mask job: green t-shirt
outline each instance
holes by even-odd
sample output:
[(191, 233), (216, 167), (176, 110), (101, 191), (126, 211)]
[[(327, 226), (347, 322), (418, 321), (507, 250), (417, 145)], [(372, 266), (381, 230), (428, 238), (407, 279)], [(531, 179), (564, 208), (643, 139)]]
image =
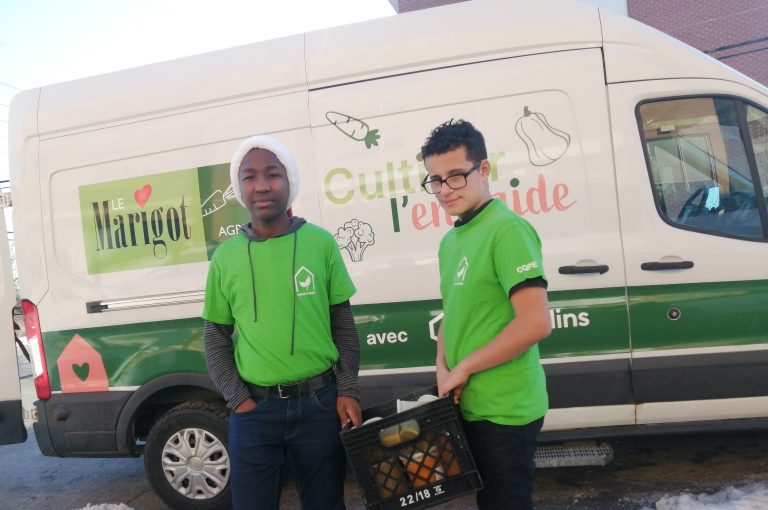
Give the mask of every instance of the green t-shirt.
[[(242, 234), (223, 242), (216, 250), (210, 264), (207, 282), (203, 318), (211, 322), (236, 326), (235, 359), (240, 376), (246, 381), (257, 385), (268, 386), (300, 380), (319, 374), (334, 364), (339, 355), (331, 336), (329, 306), (347, 301), (356, 291), (342, 259), (336, 242), (331, 234), (320, 227), (306, 223), (293, 233), (252, 243)], [(249, 263), (253, 269), (252, 279)]]
[[(451, 229), (440, 242), (439, 261), (444, 314), (443, 329), (447, 366), (451, 368), (468, 355), (491, 341), (515, 316), (509, 298), (509, 290), (526, 279), (544, 277), (540, 241), (538, 235), (530, 224), (513, 212), (501, 201), (495, 199), (466, 224)], [(526, 352), (503, 364), (472, 375), (461, 395), (460, 404), (464, 417), (470, 421), (487, 420), (498, 424), (524, 425), (544, 416), (548, 408), (545, 374), (540, 363), (538, 346), (533, 346)]]

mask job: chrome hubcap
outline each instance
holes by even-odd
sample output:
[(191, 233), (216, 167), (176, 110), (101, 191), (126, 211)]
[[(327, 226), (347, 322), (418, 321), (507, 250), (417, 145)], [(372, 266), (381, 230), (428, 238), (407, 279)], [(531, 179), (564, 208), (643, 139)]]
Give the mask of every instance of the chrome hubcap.
[(197, 428), (188, 428), (180, 431), (171, 436), (164, 446), (162, 457), (163, 469), (167, 480), (172, 487), (181, 494), (191, 499), (210, 499), (221, 493), (225, 488), (229, 478), (229, 459), (226, 449), (223, 444), (216, 436), (205, 430)]

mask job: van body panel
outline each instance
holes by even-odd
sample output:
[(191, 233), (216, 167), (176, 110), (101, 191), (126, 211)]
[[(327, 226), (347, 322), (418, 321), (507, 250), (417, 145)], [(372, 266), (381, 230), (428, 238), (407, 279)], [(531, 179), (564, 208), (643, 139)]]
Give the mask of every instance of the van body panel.
[(695, 354), (688, 352), (634, 359), (632, 368), (635, 397), (638, 402), (660, 402), (755, 397), (761, 397), (765, 395), (768, 384), (768, 349), (761, 350), (728, 352), (721, 351), (708, 354)]
[[(749, 138), (736, 123), (736, 117), (727, 112), (729, 104), (765, 104), (765, 96), (743, 85), (721, 80), (660, 80), (609, 85), (612, 121), (617, 132), (627, 135), (634, 129), (638, 136), (615, 140), (616, 159), (623, 162), (617, 177), (623, 243), (626, 261), (634, 392), (638, 402), (701, 401), (730, 399), (729, 417), (765, 415), (765, 411), (746, 407), (737, 411), (738, 405), (751, 406), (766, 395), (768, 372), (765, 366), (768, 343), (764, 310), (768, 301), (764, 260), (765, 241), (758, 216), (746, 217), (758, 227), (755, 239), (740, 238), (743, 224), (733, 222), (733, 234), (706, 231), (706, 223), (688, 223), (685, 212), (691, 204), (703, 210), (702, 183), (718, 188), (718, 200), (725, 201), (739, 183), (735, 178), (750, 180), (749, 150), (741, 149)], [(651, 100), (666, 100), (669, 120), (644, 118), (642, 103)], [(654, 270), (652, 264), (688, 264), (682, 268)], [(712, 218), (710, 222), (727, 222), (727, 210)], [(663, 180), (675, 175), (681, 175), (684, 181)], [(713, 353), (696, 353), (698, 349), (714, 349)], [(678, 140), (672, 147), (664, 140)], [(681, 112), (674, 118), (675, 106)]]
[[(369, 224), (376, 240), (359, 253), (342, 244), (342, 254), (358, 288), (355, 313), (363, 306), (366, 325), (360, 323), (363, 369), (420, 367), (434, 363), (434, 341), (441, 316), (436, 248), (451, 222), (418, 184), (426, 173), (411, 140), (423, 140), (431, 128), (448, 118), (467, 118), (484, 127), (491, 166), (491, 192), (535, 225), (544, 241), (546, 271), (549, 282), (553, 334), (539, 347), (545, 358), (573, 358), (571, 363), (546, 367), (552, 407), (626, 404), (632, 401), (629, 361), (629, 335), (623, 263), (616, 216), (603, 214), (616, 208), (609, 133), (606, 128), (608, 115), (600, 51), (587, 49), (502, 59), (310, 91), (310, 112), (322, 193), (320, 197), (324, 225), (337, 235), (348, 225)], [(397, 282), (407, 282), (407, 294), (420, 300), (407, 303), (412, 319), (381, 313), (385, 303), (401, 293), (392, 291)], [(525, 131), (525, 110), (548, 120), (553, 131), (536, 133), (542, 138), (532, 140)], [(368, 146), (342, 130), (347, 122), (379, 135), (378, 146)], [(532, 143), (560, 147), (551, 160), (541, 161), (532, 156)], [(560, 268), (590, 265), (606, 265), (605, 272), (562, 274)], [(607, 362), (579, 358), (605, 353), (625, 353), (623, 360)], [(379, 277), (385, 259), (388, 286)], [(369, 321), (378, 323), (371, 333), (365, 331)], [(345, 114), (340, 125), (333, 124), (339, 113)], [(588, 391), (610, 387), (611, 391)], [(424, 334), (428, 325), (431, 341)]]
[(714, 78), (744, 82), (753, 82), (759, 89), (761, 86), (735, 70), (682, 42), (658, 30), (606, 9), (600, 9), (606, 69), (606, 83), (615, 83), (680, 78)]
[(99, 457), (128, 456), (128, 451), (117, 452), (116, 441), (116, 425), (122, 408), (132, 392), (120, 391), (110, 392), (89, 392), (60, 395), (48, 401), (37, 401), (36, 405), (40, 422), (35, 423), (34, 428), (36, 437), (40, 433), (44, 439), (40, 441), (42, 454), (50, 455), (50, 450), (55, 451), (55, 456), (68, 457)]
[(45, 270), (45, 256), (44, 231), (42, 227), (41, 204), (41, 192), (38, 155), (39, 155), (38, 115), (40, 88), (18, 93), (13, 97), (9, 111), (9, 166), (11, 173), (11, 193), (16, 206), (13, 210), (13, 223), (15, 231), (15, 251), (18, 275), (25, 275), (20, 279), (19, 286), (24, 285), (24, 291), (19, 290), (23, 297), (37, 303), (48, 290), (48, 274)]
[(715, 405), (709, 400), (678, 402), (667, 402), (647, 404), (641, 404), (637, 406), (637, 425), (653, 425), (691, 422), (695, 423), (708, 422), (720, 422), (737, 419), (744, 422), (752, 418), (765, 418), (765, 413), (768, 406), (768, 398), (765, 397), (722, 399)]
[[(509, 9), (509, 4), (501, 0), (491, 0), (470, 4), (459, 3), (441, 7), (439, 14), (429, 10), (416, 11), (366, 22), (306, 33), (307, 82), (310, 89), (339, 85), (346, 83), (506, 57), (601, 46), (601, 34), (597, 7), (561, 0), (538, 2), (542, 9), (557, 12), (559, 16), (547, 18), (546, 30), (542, 30), (541, 19), (536, 11), (524, 9)], [(472, 26), (466, 25), (469, 17), (474, 20)]]
[[(601, 76), (602, 64), (600, 50), (590, 49), (507, 59), (359, 83), (310, 92), (310, 110), (317, 168), (322, 194), (319, 198), (324, 224), (331, 232), (357, 216), (371, 225), (377, 238), (360, 260), (354, 260), (348, 251), (341, 250), (359, 289), (355, 302), (386, 302), (395, 296), (378, 282), (378, 259), (385, 256), (390, 277), (411, 283), (410, 295), (418, 299), (438, 297), (436, 245), (451, 224), (437, 208), (435, 199), (419, 188), (425, 172), (411, 140), (423, 140), (434, 126), (448, 118), (467, 118), (491, 127), (486, 138), (492, 170), (490, 191), (535, 225), (546, 245), (545, 267), (551, 290), (581, 289), (585, 287), (607, 288), (625, 286), (617, 218), (602, 211), (616, 208), (610, 153), (607, 100)], [(364, 121), (370, 130), (377, 129), (380, 147), (368, 149), (327, 119), (336, 111)], [(559, 267), (590, 260), (610, 266), (605, 274), (567, 276), (559, 274)], [(541, 133), (540, 139), (533, 140), (524, 132), (525, 108), (546, 118), (555, 131)], [(554, 160), (530, 162), (532, 144), (552, 144)], [(586, 236), (589, 240), (579, 254), (560, 246), (574, 246)], [(402, 241), (408, 242), (408, 252), (399, 249)]]
[[(4, 242), (0, 248), (0, 445), (24, 442), (27, 437), (27, 431), (23, 421), (23, 415), (17, 356), (17, 351), (13, 321), (13, 309), (16, 303), (16, 291), (14, 279), (11, 270), (11, 261), (9, 247)], [(6, 233), (5, 210), (0, 207), (0, 233)]]
[[(49, 199), (43, 209), (47, 265), (58, 269), (50, 274), (56, 281), (49, 296), (37, 305), (47, 317), (43, 330), (55, 331), (120, 323), (150, 322), (199, 316), (202, 311), (201, 298), (189, 304), (126, 309), (112, 314), (89, 314), (85, 304), (110, 299), (132, 299), (203, 290), (208, 259), (217, 245), (237, 232), (237, 225), (249, 221), (248, 213), (237, 205), (224, 212), (207, 207), (211, 200), (236, 205), (233, 195), (222, 196), (229, 186), (229, 158), (237, 144), (255, 128), (275, 134), (299, 147), (311, 147), (306, 110), (306, 93), (298, 93), (240, 103), (241, 113), (233, 114), (232, 107), (208, 109), (146, 121), (139, 130), (134, 126), (119, 126), (46, 140), (41, 143), (41, 170), (44, 174), (43, 192)], [(171, 208), (180, 214), (182, 201), (192, 239), (187, 245), (198, 254), (176, 251), (170, 254), (185, 263), (155, 259), (151, 244), (156, 238), (170, 247), (169, 235), (156, 236), (136, 224), (134, 234), (130, 215), (145, 212), (150, 216), (161, 207), (162, 224)], [(302, 183), (294, 213), (317, 218), (313, 176), (308, 172)], [(127, 246), (119, 249), (118, 229), (105, 223), (109, 214), (110, 221), (123, 220)], [(311, 168), (311, 151), (296, 151), (295, 158), (302, 168)], [(158, 132), (173, 140), (165, 151), (158, 143)], [(136, 202), (141, 189), (152, 192), (144, 205)], [(227, 128), (211, 131), (208, 125), (228, 124)], [(95, 261), (112, 255), (115, 263)], [(100, 234), (91, 234), (97, 222), (101, 225)], [(57, 313), (47, 313), (47, 306), (55, 307)], [(80, 211), (76, 214), (60, 214), (59, 211)], [(168, 264), (173, 265), (173, 271), (162, 271)], [(119, 260), (135, 260), (124, 265)]]
[(51, 371), (51, 387), (54, 392), (70, 393), (134, 389), (165, 374), (181, 372), (194, 372), (207, 373), (203, 356), (202, 325), (199, 317), (161, 322), (124, 324), (101, 328), (84, 328), (44, 333), (47, 366), (57, 368)]
[(552, 409), (546, 414), (542, 432), (575, 431), (592, 427), (623, 427), (628, 428), (636, 424), (635, 405), (619, 405), (595, 407), (590, 405), (583, 407), (573, 407), (565, 409)]
[[(13, 310), (16, 304), (17, 293), (12, 268), (10, 249), (8, 243), (3, 243), (0, 247), (0, 444), (11, 444), (23, 442), (27, 439), (27, 431), (23, 421), (23, 414), (17, 357), (16, 336), (13, 321)], [(7, 236), (8, 230), (6, 223), (6, 211), (0, 206), (0, 233)], [(21, 150), (17, 149), (9, 151), (9, 156), (14, 160), (19, 159)], [(13, 133), (9, 130), (9, 139), (17, 143), (20, 139), (21, 135)], [(32, 101), (35, 93), (28, 93), (23, 95), (22, 101), (27, 98)]]
[(217, 51), (44, 87), (40, 99), (39, 127), (41, 138), (48, 138), (68, 133), (144, 120), (176, 113), (299, 91), (306, 87), (304, 68), (304, 35), (295, 35), (249, 45)]

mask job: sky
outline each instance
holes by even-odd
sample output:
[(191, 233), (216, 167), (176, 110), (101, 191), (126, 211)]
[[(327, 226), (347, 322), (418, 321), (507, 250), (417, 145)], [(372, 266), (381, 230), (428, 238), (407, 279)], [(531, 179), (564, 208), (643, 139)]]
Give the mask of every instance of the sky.
[(8, 110), (12, 96), (21, 90), (250, 43), (370, 19), (396, 15), (388, 0), (30, 0), (0, 0), (0, 181), (8, 178)]

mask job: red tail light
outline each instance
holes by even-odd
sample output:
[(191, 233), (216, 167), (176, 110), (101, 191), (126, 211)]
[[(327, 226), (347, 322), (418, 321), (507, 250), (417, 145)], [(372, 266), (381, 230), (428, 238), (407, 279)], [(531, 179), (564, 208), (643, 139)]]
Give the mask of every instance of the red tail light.
[(31, 357), (34, 373), (34, 382), (38, 398), (45, 401), (51, 397), (51, 390), (44, 350), (37, 308), (31, 301), (24, 299), (21, 303), (26, 336), (29, 343)]

